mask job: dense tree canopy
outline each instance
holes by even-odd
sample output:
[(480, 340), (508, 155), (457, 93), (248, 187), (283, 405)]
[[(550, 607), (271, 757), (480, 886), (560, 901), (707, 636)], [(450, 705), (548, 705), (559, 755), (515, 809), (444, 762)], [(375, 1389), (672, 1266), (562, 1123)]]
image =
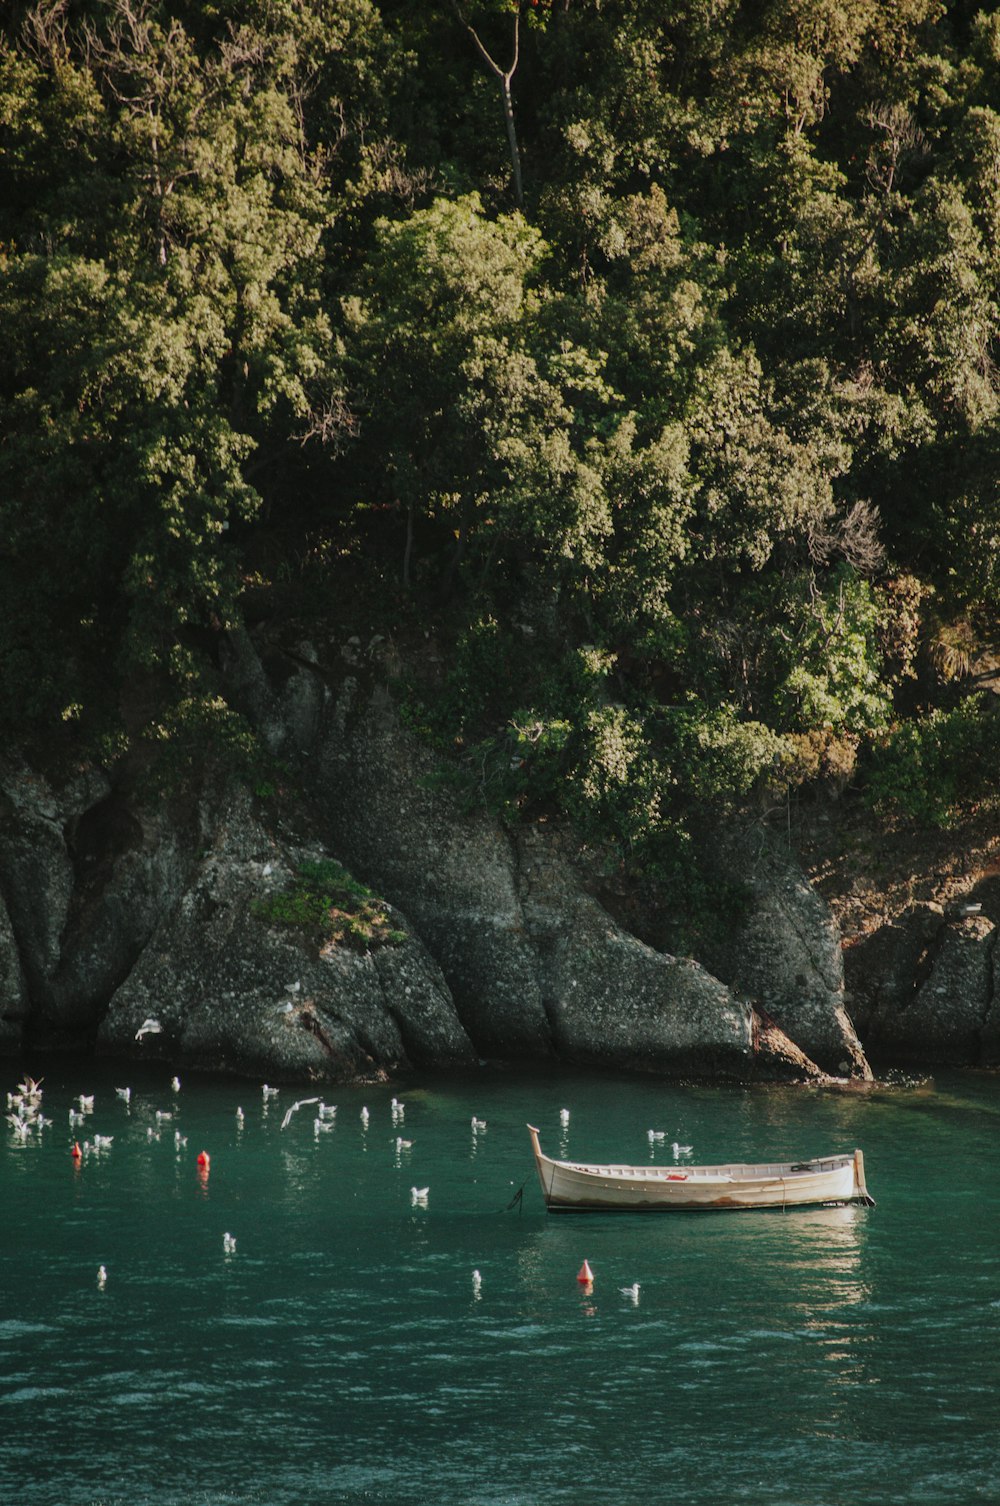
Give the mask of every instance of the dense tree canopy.
[(0, 592), (1, 712), (10, 735), (70, 725), (81, 738), (142, 731), (124, 710), (141, 682), (153, 716), (211, 697), (211, 640), (253, 614), (349, 610), (399, 632), (436, 630), (447, 646), (444, 682), (411, 688), (410, 711), (498, 810), (557, 808), (640, 865), (666, 871), (698, 806), (720, 810), (761, 790), (861, 774), (883, 801), (912, 787), (911, 811), (939, 819), (951, 808), (925, 788), (943, 757), (996, 746), (989, 709), (972, 692), (977, 657), (995, 641), (1000, 590), (1000, 18), (957, 0), (760, 0), (423, 0), (41, 0), (7, 5), (0, 21)]

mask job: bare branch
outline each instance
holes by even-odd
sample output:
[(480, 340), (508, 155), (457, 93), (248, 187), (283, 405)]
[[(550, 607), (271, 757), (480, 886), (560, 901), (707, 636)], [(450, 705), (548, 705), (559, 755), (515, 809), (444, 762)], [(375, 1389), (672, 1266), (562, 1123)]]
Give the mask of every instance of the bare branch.
[(474, 44), (480, 57), (500, 83), (504, 114), (511, 156), (515, 201), (519, 209), (523, 209), (523, 193), (520, 155), (516, 133), (511, 92), (511, 82), (519, 62), (519, 33), (520, 13), (518, 8), (514, 10), (512, 19), (513, 23), (512, 59), (509, 69), (505, 71), (490, 54), (473, 26), (467, 21), (457, 0), (452, 0), (452, 8), (459, 22), (468, 33)]

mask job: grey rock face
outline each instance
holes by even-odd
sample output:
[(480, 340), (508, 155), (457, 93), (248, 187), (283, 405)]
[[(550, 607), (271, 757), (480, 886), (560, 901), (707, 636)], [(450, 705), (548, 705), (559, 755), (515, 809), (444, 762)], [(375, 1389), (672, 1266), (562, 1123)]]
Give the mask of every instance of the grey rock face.
[(896, 1034), (895, 1020), (903, 1015), (912, 1003), (918, 989), (930, 974), (946, 922), (943, 907), (934, 903), (919, 903), (911, 906), (895, 919), (857, 942), (845, 953), (845, 979), (852, 1014), (871, 1049), (877, 1046), (891, 1046)]
[[(519, 844), (520, 880), (525, 931), (535, 953), (539, 987), (558, 1054), (568, 1060), (630, 1069), (713, 1074), (744, 1079), (778, 1070), (771, 1049), (762, 1051), (753, 1010), (696, 962), (656, 951), (621, 929), (592, 897), (582, 891), (579, 881), (553, 841), (537, 829), (526, 831)], [(816, 1066), (798, 1054), (793, 1071), (798, 1075), (816, 1075)]]
[(553, 1054), (567, 1060), (636, 1069), (749, 1077), (765, 1070), (788, 1075), (817, 1075), (819, 1070), (802, 1052), (771, 1050), (772, 1037), (761, 1037), (753, 1011), (700, 966), (655, 951), (621, 929), (598, 903), (585, 893), (553, 836), (540, 829), (512, 840), (487, 816), (462, 812), (449, 792), (433, 787), (434, 761), (403, 728), (389, 694), (380, 686), (366, 697), (351, 683), (334, 706), (321, 758), (320, 801), (330, 843), (412, 918), (446, 977), (461, 1021), (481, 1052), (514, 1058)]
[[(801, 876), (771, 855), (747, 866), (753, 902), (725, 953), (693, 962), (656, 950), (629, 933), (587, 891), (566, 835), (542, 825), (512, 836), (484, 813), (468, 812), (434, 782), (436, 761), (403, 724), (386, 686), (386, 672), (355, 639), (323, 656), (310, 644), (267, 652), (267, 670), (246, 635), (232, 641), (227, 669), (243, 710), (257, 723), (268, 746), (294, 765), (308, 799), (307, 837), (279, 837), (260, 824), (249, 801), (232, 788), (179, 804), (135, 804), (101, 775), (86, 775), (57, 792), (27, 770), (5, 770), (0, 781), (0, 891), (8, 903), (9, 927), (0, 908), (0, 1049), (29, 1030), (52, 1041), (96, 1034), (100, 1050), (162, 1056), (189, 1065), (276, 1077), (335, 1080), (403, 1070), (409, 1065), (466, 1066), (482, 1056), (529, 1059), (544, 1057), (675, 1074), (817, 1077), (822, 1069), (864, 1076), (868, 1068), (845, 1015), (836, 928)], [(262, 922), (254, 901), (291, 881), (297, 862), (316, 851), (333, 854), (393, 904), (392, 923), (408, 939), (364, 953), (334, 945), (318, 955), (294, 930)], [(162, 1029), (135, 1039), (147, 1016)]]
[(55, 1040), (89, 1030), (113, 989), (123, 980), (148, 939), (166, 902), (181, 889), (186, 861), (183, 842), (174, 825), (148, 810), (141, 821), (99, 771), (88, 771), (57, 790), (35, 772), (22, 767), (6, 767), (0, 777), (0, 882), (17, 942), (25, 986), (32, 1000), (31, 1023), (36, 1034)]
[(19, 1049), (23, 1040), (28, 1007), (28, 998), (15, 935), (5, 903), (0, 898), (0, 1053), (13, 1053)]
[(483, 1055), (531, 1057), (548, 1053), (552, 1044), (548, 1018), (541, 998), (533, 950), (525, 931), (514, 850), (505, 835), (488, 819), (464, 813), (447, 792), (430, 788), (436, 765), (423, 748), (405, 734), (388, 694), (380, 688), (365, 702), (352, 708), (339, 701), (321, 752), (317, 799), (328, 829), (328, 841), (356, 871), (408, 915), (445, 974), (461, 1021)]
[[(254, 902), (291, 883), (295, 863), (317, 853), (278, 849), (241, 802), (234, 802), (218, 820), (213, 852), (197, 866), (191, 885), (165, 918), (128, 979), (115, 994), (99, 1032), (99, 1048), (108, 1052), (142, 1052), (201, 1067), (280, 1078), (341, 1081), (403, 1069), (413, 1064), (470, 1065), (476, 1056), (459, 1024), (442, 976), (417, 938), (367, 954), (332, 946), (321, 953), (295, 929), (266, 922), (254, 910)], [(136, 1044), (136, 1035), (148, 1016), (162, 1027)], [(393, 914), (393, 924), (406, 930), (405, 918)]]
[(871, 1046), (902, 1060), (968, 1065), (988, 1057), (996, 1031), (996, 927), (983, 915), (947, 919), (938, 905), (913, 907), (882, 940), (882, 968), (876, 972), (877, 953), (868, 957), (875, 1000), (868, 1023)]
[(758, 1001), (784, 1032), (828, 1073), (870, 1080), (872, 1073), (854, 1026), (846, 1011), (843, 955), (839, 930), (829, 909), (784, 848), (762, 832), (751, 836), (727, 835), (716, 840), (714, 858), (721, 875), (743, 887), (746, 903), (737, 909), (725, 940), (710, 946), (703, 960), (738, 993)]

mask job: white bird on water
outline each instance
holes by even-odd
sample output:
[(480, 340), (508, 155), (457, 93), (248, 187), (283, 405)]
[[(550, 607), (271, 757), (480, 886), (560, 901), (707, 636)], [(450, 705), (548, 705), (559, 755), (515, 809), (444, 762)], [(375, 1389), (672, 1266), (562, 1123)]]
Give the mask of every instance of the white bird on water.
[(93, 1111), (94, 1105), (94, 1095), (80, 1095), (77, 1101), (79, 1105), (81, 1113), (88, 1113)]
[(160, 1022), (154, 1018), (151, 1017), (146, 1019), (137, 1031), (135, 1037), (137, 1041), (142, 1039), (147, 1035), (161, 1033), (163, 1028)]
[(241, 1106), (237, 1106), (236, 1115), (237, 1122), (240, 1127), (243, 1125), (245, 1117)]
[(323, 1119), (316, 1117), (313, 1122), (313, 1128), (314, 1136), (318, 1137), (320, 1133), (332, 1131), (335, 1129), (335, 1122), (331, 1119)]
[(271, 1098), (278, 1095), (280, 1090), (278, 1088), (269, 1086), (265, 1082), (262, 1086), (262, 1097), (265, 1102)]
[(397, 1153), (406, 1150), (411, 1149), (413, 1145), (413, 1141), (399, 1137), (397, 1137), (395, 1143)]
[(187, 1136), (183, 1135), (179, 1130), (175, 1130), (174, 1138), (175, 1142), (175, 1147), (179, 1150), (187, 1144)]
[(647, 1137), (650, 1143), (659, 1142), (663, 1142), (665, 1139), (665, 1132), (649, 1129), (647, 1132)]
[(362, 1108), (360, 1115), (361, 1122), (363, 1127), (367, 1129), (370, 1117), (367, 1107), (366, 1106)]
[(97, 1282), (98, 1288), (102, 1290), (105, 1288), (107, 1280), (107, 1274), (106, 1267), (102, 1264), (98, 1267), (97, 1278)]
[(225, 1254), (232, 1254), (236, 1252), (237, 1240), (230, 1232), (225, 1232), (223, 1238), (223, 1249)]
[(419, 1188), (411, 1187), (411, 1203), (415, 1206), (427, 1206), (429, 1194), (429, 1187)]
[(471, 1120), (471, 1126), (473, 1133), (486, 1130), (487, 1126), (487, 1122), (473, 1116)]
[(563, 1126), (568, 1125), (570, 1120), (570, 1112), (567, 1108), (560, 1109), (560, 1121)]
[(118, 1097), (127, 1105), (129, 1106), (132, 1092), (131, 1087), (116, 1087), (115, 1092)]
[(694, 1148), (690, 1145), (682, 1145), (675, 1141), (671, 1146), (672, 1151), (675, 1161), (683, 1157), (687, 1157), (691, 1155)]
[(179, 1093), (181, 1089), (181, 1083), (179, 1077), (173, 1076), (171, 1083), (171, 1088), (174, 1093)]
[(481, 1292), (482, 1280), (480, 1271), (476, 1268), (472, 1273), (472, 1283), (474, 1296), (479, 1297)]
[(317, 1118), (324, 1120), (333, 1120), (337, 1112), (337, 1106), (327, 1104), (320, 1100), (317, 1110)]
[(631, 1286), (620, 1289), (621, 1295), (629, 1300), (635, 1305), (639, 1303), (640, 1287), (640, 1283), (636, 1282)]

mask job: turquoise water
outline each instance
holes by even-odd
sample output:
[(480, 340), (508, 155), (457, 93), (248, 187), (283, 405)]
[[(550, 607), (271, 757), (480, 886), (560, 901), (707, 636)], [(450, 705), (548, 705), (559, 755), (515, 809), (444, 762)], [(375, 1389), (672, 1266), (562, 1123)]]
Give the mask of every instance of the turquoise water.
[[(576, 1503), (765, 1503), (769, 1506), (1000, 1501), (1000, 1079), (971, 1075), (868, 1091), (688, 1086), (596, 1075), (499, 1072), (327, 1092), (338, 1108), (333, 1131), (315, 1132), (311, 1105), (281, 1126), (296, 1089), (265, 1102), (259, 1085), (187, 1076), (175, 1094), (168, 1070), (82, 1062), (46, 1071), (42, 1112), (54, 1122), (22, 1143), (4, 1123), (0, 1152), (0, 1502), (48, 1506), (301, 1506), (305, 1503)], [(525, 1121), (540, 1125), (544, 1149), (582, 1159), (650, 1160), (649, 1128), (666, 1131), (654, 1159), (671, 1161), (670, 1140), (691, 1144), (697, 1160), (788, 1158), (863, 1147), (876, 1208), (661, 1216), (545, 1215), (531, 1163)], [(67, 1111), (77, 1094), (95, 1094), (94, 1111), (71, 1129)], [(70, 1147), (110, 1134), (112, 1145), (74, 1165)], [(0, 1062), (0, 1094), (16, 1087), (17, 1064)], [(575, 1279), (585, 1257), (596, 1277), (588, 1294)], [(393, 1092), (405, 1103), (403, 1123), (391, 1119)], [(428, 1187), (426, 1206), (413, 1206), (411, 1187)], [(134, 1090), (128, 1108), (113, 1091), (126, 1083)]]

